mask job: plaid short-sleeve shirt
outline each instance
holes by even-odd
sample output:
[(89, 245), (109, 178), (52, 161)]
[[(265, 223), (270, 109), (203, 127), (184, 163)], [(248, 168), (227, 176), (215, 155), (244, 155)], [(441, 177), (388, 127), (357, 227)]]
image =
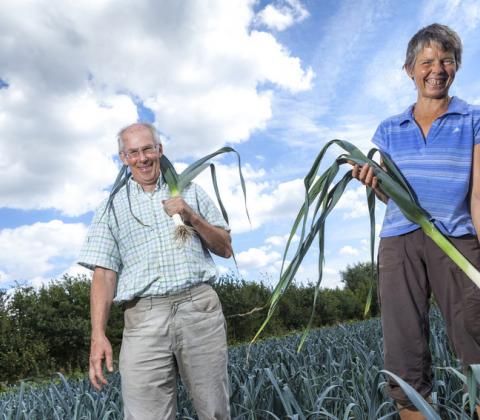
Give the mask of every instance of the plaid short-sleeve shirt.
[[(92, 270), (97, 266), (116, 271), (118, 278), (115, 302), (127, 301), (139, 296), (143, 297), (175, 293), (198, 283), (214, 281), (217, 273), (212, 257), (196, 234), (183, 245), (174, 239), (174, 222), (164, 211), (162, 201), (170, 198), (168, 187), (161, 176), (154, 192), (145, 192), (137, 182), (130, 178), (130, 191), (131, 211), (129, 206), (126, 189), (122, 188), (115, 196), (112, 210), (104, 212), (106, 200), (97, 209), (79, 257), (79, 264)], [(209, 224), (229, 230), (228, 226), (214, 203), (198, 185), (191, 183), (182, 191), (182, 197), (192, 209), (205, 219)]]

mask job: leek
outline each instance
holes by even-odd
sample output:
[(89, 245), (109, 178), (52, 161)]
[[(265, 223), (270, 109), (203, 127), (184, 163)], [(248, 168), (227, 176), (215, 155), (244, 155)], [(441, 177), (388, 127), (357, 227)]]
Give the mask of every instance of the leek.
[[(165, 155), (161, 156), (160, 161), (161, 171), (170, 191), (171, 197), (176, 197), (180, 196), (185, 187), (198, 175), (206, 168), (210, 166), (212, 181), (217, 200), (224, 218), (227, 224), (229, 220), (228, 215), (221, 200), (218, 187), (215, 167), (213, 163), (208, 163), (209, 160), (220, 154), (232, 152), (237, 155), (240, 181), (244, 197), (245, 207), (248, 219), (250, 220), (246, 203), (246, 190), (244, 178), (241, 169), (241, 164), (240, 155), (232, 147), (224, 147), (208, 155), (191, 164), (180, 174), (178, 174), (172, 164)], [(172, 218), (175, 224), (175, 238), (183, 242), (189, 239), (193, 233), (193, 229), (189, 226), (185, 225), (179, 214), (174, 214)]]
[[(171, 197), (178, 197), (189, 183), (206, 168), (210, 167), (212, 182), (218, 203), (223, 216), (226, 222), (229, 223), (228, 215), (220, 197), (217, 181), (215, 165), (209, 161), (216, 156), (225, 153), (234, 152), (237, 156), (239, 175), (241, 186), (243, 193), (246, 212), (248, 220), (250, 220), (246, 202), (246, 188), (244, 179), (241, 168), (241, 161), (240, 156), (237, 151), (230, 147), (223, 147), (191, 164), (180, 174), (177, 173), (169, 159), (163, 154), (160, 158), (160, 162), (161, 174), (168, 186)], [(112, 187), (104, 212), (108, 211), (112, 211), (118, 225), (113, 202), (114, 196), (125, 185), (129, 205), (131, 213), (138, 223), (145, 225), (138, 217), (133, 214), (130, 198), (130, 190), (128, 181), (131, 175), (127, 165), (123, 165)], [(175, 224), (175, 238), (183, 242), (189, 239), (193, 232), (193, 228), (185, 225), (179, 214), (173, 214), (172, 219)]]
[[(283, 294), (293, 280), (296, 273), (315, 238), (319, 245), (318, 278), (315, 289), (314, 298), (310, 319), (301, 339), (298, 349), (300, 351), (311, 328), (316, 303), (322, 278), (322, 271), (324, 260), (324, 228), (326, 218), (338, 202), (349, 182), (353, 179), (350, 170), (333, 186), (333, 182), (341, 165), (353, 163), (371, 166), (378, 181), (378, 185), (386, 195), (393, 199), (405, 216), (410, 220), (420, 226), (425, 233), (446, 253), (475, 284), (480, 288), (480, 273), (454, 246), (435, 226), (427, 212), (419, 206), (411, 189), (399, 171), (389, 157), (376, 149), (372, 149), (366, 156), (354, 145), (346, 141), (335, 139), (327, 143), (320, 152), (304, 180), (305, 190), (305, 200), (298, 213), (288, 238), (283, 257), (279, 280), (273, 291), (268, 303), (269, 308), (266, 318), (254, 337), (252, 343), (257, 339), (270, 320)], [(372, 268), (374, 256), (375, 226), (374, 212), (375, 206), (375, 196), (373, 191), (370, 187), (366, 187), (367, 196), (371, 227), (370, 232)], [(324, 156), (331, 145), (339, 145), (345, 152), (336, 158), (332, 165), (318, 177), (318, 172)], [(285, 267), (286, 258), (293, 238), (301, 225), (301, 231), (299, 244), (289, 265)], [(377, 163), (372, 158), (377, 151), (381, 155), (386, 171)], [(307, 233), (307, 222), (310, 208), (314, 207), (311, 225)], [(368, 314), (371, 301), (371, 286), (365, 309), (365, 315)]]

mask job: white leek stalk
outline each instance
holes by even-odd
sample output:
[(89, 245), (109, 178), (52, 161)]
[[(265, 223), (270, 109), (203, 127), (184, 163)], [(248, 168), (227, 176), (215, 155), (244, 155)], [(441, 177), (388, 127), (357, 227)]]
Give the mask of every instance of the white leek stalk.
[[(180, 174), (178, 174), (171, 163), (165, 155), (162, 155), (160, 159), (161, 171), (164, 178), (169, 188), (172, 197), (176, 197), (180, 196), (185, 187), (198, 175), (209, 166), (211, 170), (212, 181), (219, 205), (223, 216), (228, 224), (228, 216), (221, 200), (216, 179), (215, 168), (213, 164), (208, 162), (211, 158), (223, 153), (233, 152), (237, 155), (240, 180), (242, 189), (244, 194), (245, 206), (246, 207), (246, 189), (244, 179), (241, 170), (240, 156), (232, 147), (224, 147), (211, 154), (206, 156), (195, 162), (188, 167)], [(171, 217), (175, 225), (175, 239), (184, 243), (194, 234), (194, 229), (190, 226), (186, 225), (179, 214), (175, 214)], [(248, 217), (248, 210), (246, 209)]]

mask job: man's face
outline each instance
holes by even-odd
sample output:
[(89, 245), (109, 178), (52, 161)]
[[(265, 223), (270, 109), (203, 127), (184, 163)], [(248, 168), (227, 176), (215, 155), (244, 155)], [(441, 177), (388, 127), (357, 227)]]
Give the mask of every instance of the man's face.
[(133, 125), (123, 133), (123, 149), (120, 156), (124, 164), (128, 165), (131, 171), (134, 180), (140, 184), (145, 191), (154, 191), (158, 178), (160, 175), (160, 166), (159, 159), (163, 153), (162, 145), (156, 145), (149, 128), (139, 125)]

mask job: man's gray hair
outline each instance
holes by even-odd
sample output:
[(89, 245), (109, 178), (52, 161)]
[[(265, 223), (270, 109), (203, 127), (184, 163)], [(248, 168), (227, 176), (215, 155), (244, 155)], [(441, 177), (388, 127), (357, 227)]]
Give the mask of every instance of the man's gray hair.
[(152, 124), (144, 122), (137, 122), (139, 123), (134, 123), (127, 126), (123, 128), (118, 132), (117, 137), (118, 146), (119, 152), (122, 152), (124, 147), (122, 135), (132, 127), (135, 126), (141, 126), (146, 128), (149, 129), (155, 142), (155, 144), (161, 144), (161, 140), (159, 135), (156, 129)]
[(408, 44), (404, 66), (403, 66), (407, 71), (411, 71), (413, 69), (418, 53), (422, 51), (424, 47), (429, 46), (432, 44), (439, 46), (443, 50), (447, 52), (453, 52), (455, 57), (457, 71), (460, 67), (462, 54), (462, 43), (460, 38), (456, 32), (447, 26), (435, 23), (420, 29), (411, 39)]

